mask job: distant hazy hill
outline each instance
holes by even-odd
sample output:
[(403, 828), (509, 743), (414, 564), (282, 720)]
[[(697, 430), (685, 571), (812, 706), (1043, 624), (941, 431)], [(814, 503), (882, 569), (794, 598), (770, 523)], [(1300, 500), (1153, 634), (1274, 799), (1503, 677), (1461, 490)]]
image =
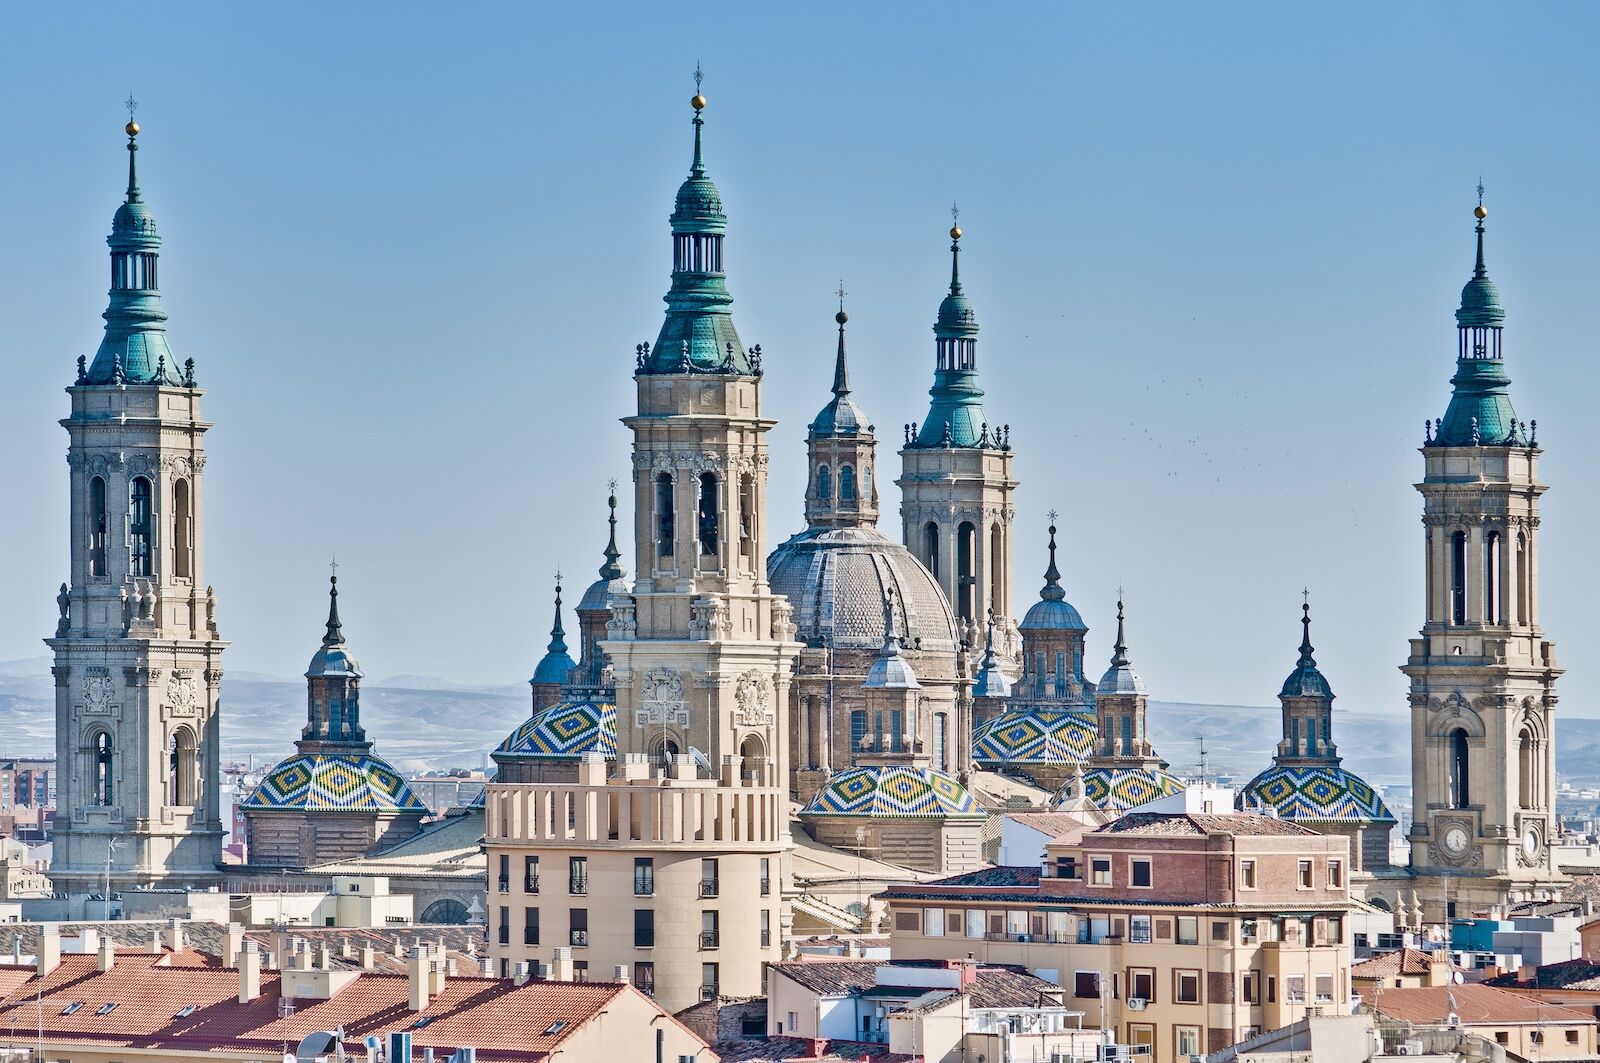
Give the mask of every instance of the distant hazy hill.
[[(526, 685), (470, 689), (425, 676), (399, 676), (362, 686), (362, 719), (378, 750), (404, 771), (478, 766), (505, 735), (526, 718), (530, 702)], [(1269, 762), (1282, 729), (1278, 707), (1200, 705), (1152, 701), (1150, 729), (1158, 751), (1180, 775), (1198, 771), (1202, 737), (1210, 773), (1234, 775), (1241, 784)], [(224, 761), (274, 760), (290, 749), (305, 721), (305, 681), (229, 672), (222, 685)], [(0, 755), (53, 754), (53, 694), (47, 657), (0, 664)], [(1347, 766), (1377, 785), (1409, 781), (1409, 723), (1404, 716), (1337, 712), (1334, 737)], [(1558, 772), (1575, 783), (1600, 781), (1600, 719), (1562, 717), (1559, 723)]]

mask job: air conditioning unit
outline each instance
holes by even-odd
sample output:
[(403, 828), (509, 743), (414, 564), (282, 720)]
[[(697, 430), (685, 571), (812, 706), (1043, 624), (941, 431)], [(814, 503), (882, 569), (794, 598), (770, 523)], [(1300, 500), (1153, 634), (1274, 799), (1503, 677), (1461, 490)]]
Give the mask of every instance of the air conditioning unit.
[(1422, 1041), (1413, 1039), (1402, 1042), (1395, 1046), (1395, 1054), (1401, 1056), (1420, 1056), (1424, 1054), (1424, 1046)]
[(1147, 1001), (1145, 998), (1131, 997), (1127, 999), (1127, 1007), (1133, 1011), (1143, 1011), (1147, 1005)]

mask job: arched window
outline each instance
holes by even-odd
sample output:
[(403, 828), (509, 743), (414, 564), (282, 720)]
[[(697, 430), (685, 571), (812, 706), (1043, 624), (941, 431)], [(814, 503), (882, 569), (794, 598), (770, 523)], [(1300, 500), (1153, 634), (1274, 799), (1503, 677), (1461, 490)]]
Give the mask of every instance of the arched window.
[(675, 529), (673, 481), (670, 473), (662, 472), (657, 476), (655, 496), (657, 556), (661, 558), (673, 557)]
[(173, 541), (174, 557), (174, 575), (179, 578), (191, 578), (192, 534), (190, 487), (188, 480), (180, 479), (174, 483), (173, 501), (174, 515)]
[(829, 501), (832, 497), (832, 488), (830, 468), (827, 464), (822, 464), (817, 467), (816, 480), (816, 489), (818, 501)]
[(1289, 721), (1289, 725), (1290, 731), (1289, 735), (1290, 755), (1298, 755), (1300, 752), (1300, 722), (1298, 718), (1292, 717)]
[(744, 778), (760, 780), (765, 777), (765, 763), (764, 746), (759, 736), (752, 734), (746, 737), (740, 745), (741, 771)]
[(1121, 751), (1123, 755), (1131, 755), (1133, 751), (1133, 716), (1124, 714), (1121, 718)]
[(958, 527), (957, 542), (957, 577), (956, 588), (958, 603), (958, 615), (965, 620), (972, 620), (976, 615), (976, 598), (977, 582), (975, 573), (977, 548), (976, 529), (972, 523), (964, 522)]
[(1450, 806), (1454, 808), (1464, 808), (1468, 806), (1470, 795), (1469, 756), (1468, 734), (1465, 729), (1456, 729), (1449, 735), (1449, 756), (1450, 760), (1449, 789)]
[(935, 769), (943, 771), (948, 770), (947, 753), (947, 733), (948, 715), (944, 713), (935, 713), (933, 719), (932, 763)]
[(866, 710), (858, 709), (850, 711), (850, 747), (852, 755), (864, 749), (868, 730), (868, 718)]
[(152, 574), (152, 484), (146, 477), (135, 477), (130, 484), (129, 520), (131, 561), (130, 571), (133, 576), (149, 578)]
[(91, 479), (89, 487), (88, 566), (90, 579), (103, 579), (107, 578), (106, 561), (107, 521), (106, 500), (106, 486), (103, 478), (96, 476)]
[[(1003, 541), (1000, 523), (995, 523), (991, 528), (989, 555), (991, 571), (1003, 573), (1005, 562), (1002, 556)], [(1002, 580), (990, 580), (991, 600), (987, 605), (998, 615), (1004, 615), (1010, 603), (1001, 600)]]
[(1519, 803), (1522, 808), (1529, 809), (1537, 807), (1535, 776), (1535, 745), (1531, 734), (1525, 728), (1520, 734), (1518, 751)]
[(927, 564), (930, 572), (937, 581), (940, 576), (939, 537), (939, 528), (935, 522), (928, 522), (924, 528), (924, 544)]
[(180, 727), (173, 733), (169, 746), (169, 803), (178, 806), (192, 806), (196, 804), (196, 772), (195, 743), (193, 733), (186, 728)]
[(1515, 566), (1517, 623), (1524, 625), (1529, 622), (1528, 593), (1528, 560), (1527, 539), (1525, 533), (1519, 532), (1516, 541), (1516, 557)]
[(1452, 622), (1459, 625), (1466, 623), (1466, 591), (1467, 563), (1466, 532), (1458, 531), (1452, 534), (1451, 571), (1452, 584), (1451, 601)]
[(1484, 609), (1485, 622), (1495, 624), (1502, 622), (1503, 618), (1500, 613), (1501, 575), (1501, 537), (1499, 531), (1490, 531), (1486, 538), (1485, 554)]
[(114, 798), (114, 753), (110, 735), (104, 731), (99, 731), (93, 740), (92, 803), (98, 806), (111, 806)]
[(739, 519), (741, 551), (747, 561), (753, 566), (757, 558), (756, 509), (756, 496), (753, 473), (745, 472), (740, 476)]
[(852, 502), (856, 500), (856, 486), (855, 473), (853, 467), (849, 465), (842, 465), (839, 469), (839, 497), (842, 502)]
[(719, 537), (719, 512), (718, 483), (716, 477), (712, 472), (702, 473), (699, 479), (700, 486), (698, 508), (698, 536), (701, 555), (716, 555), (718, 551)]

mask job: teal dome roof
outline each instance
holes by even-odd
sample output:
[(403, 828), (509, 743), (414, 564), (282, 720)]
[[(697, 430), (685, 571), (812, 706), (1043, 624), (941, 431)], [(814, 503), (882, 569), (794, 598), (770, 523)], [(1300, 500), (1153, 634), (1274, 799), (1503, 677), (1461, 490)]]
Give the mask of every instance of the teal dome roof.
[(1087, 632), (1088, 627), (1075, 607), (1065, 600), (1065, 593), (1060, 584), (1060, 575), (1056, 561), (1056, 528), (1053, 524), (1049, 529), (1049, 562), (1045, 575), (1045, 583), (1040, 592), (1040, 600), (1029, 609), (1019, 627), (1023, 631), (1066, 630)]
[(965, 787), (952, 776), (930, 768), (896, 766), (857, 766), (832, 775), (799, 813), (802, 818), (843, 816), (881, 818), (982, 818), (985, 814)]
[(577, 759), (587, 753), (599, 753), (613, 761), (617, 754), (616, 727), (616, 707), (612, 703), (573, 698), (550, 706), (519, 726), (492, 753), (494, 759)]
[[(1181, 781), (1163, 769), (1155, 767), (1147, 768), (1096, 767), (1083, 772), (1083, 795), (1090, 805), (1102, 811), (1119, 814), (1157, 799), (1182, 792), (1186, 788)], [(1060, 803), (1062, 795), (1059, 791), (1052, 804)]]
[(691, 226), (697, 231), (702, 231), (707, 223), (725, 222), (720, 194), (714, 182), (702, 172), (688, 177), (680, 187), (675, 198), (674, 210), (671, 220), (675, 228), (682, 226)]
[(1396, 819), (1373, 788), (1365, 780), (1335, 764), (1285, 766), (1276, 764), (1256, 776), (1240, 792), (1237, 805), (1244, 810), (1259, 808), (1270, 810), (1283, 819), (1302, 822), (1373, 823), (1395, 824)]
[(1435, 436), (1437, 445), (1454, 446), (1507, 444), (1520, 442), (1520, 435), (1508, 389), (1511, 382), (1503, 361), (1496, 358), (1469, 358), (1458, 359), (1456, 372), (1451, 381), (1453, 389), (1449, 404)]
[(1280, 698), (1311, 697), (1330, 699), (1334, 697), (1331, 686), (1315, 662), (1313, 655), (1314, 649), (1309, 638), (1310, 619), (1309, 614), (1309, 601), (1303, 605), (1303, 638), (1299, 649), (1300, 655), (1294, 670), (1286, 678), (1280, 692)]
[(428, 810), (405, 781), (383, 758), (367, 753), (297, 753), (278, 764), (251, 793), (241, 806), (246, 810), (272, 810), (317, 813), (366, 812), (411, 812), (425, 814)]
[(564, 641), (564, 631), (561, 612), (561, 587), (558, 582), (555, 592), (554, 620), (547, 652), (538, 663), (529, 682), (542, 685), (562, 685), (569, 682), (570, 676), (577, 666), (572, 658)]
[(1487, 276), (1473, 276), (1463, 288), (1460, 306), (1456, 312), (1458, 327), (1502, 327), (1505, 317), (1497, 287)]
[(1098, 733), (1097, 722), (1093, 714), (1029, 707), (1010, 708), (979, 725), (973, 733), (973, 757), (983, 767), (1003, 768), (1009, 765), (1055, 765), (1082, 762), (1091, 754)]

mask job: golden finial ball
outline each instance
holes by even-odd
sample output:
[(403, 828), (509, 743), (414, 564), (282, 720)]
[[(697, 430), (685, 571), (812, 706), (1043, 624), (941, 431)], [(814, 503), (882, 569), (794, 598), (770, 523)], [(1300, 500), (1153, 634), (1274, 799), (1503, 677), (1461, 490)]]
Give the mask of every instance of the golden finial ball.
[(1473, 212), (1475, 217), (1480, 220), (1486, 218), (1488, 212), (1484, 206), (1480, 203), (1475, 208)]
[(706, 98), (700, 94), (696, 94), (691, 101), (692, 108), (697, 111), (703, 110), (707, 104)]
[(962, 230), (958, 227), (952, 227), (950, 231), (950, 235), (952, 239), (957, 240), (962, 236)]
[(130, 121), (125, 127), (125, 131), (129, 137), (136, 136), (140, 131), (140, 127), (136, 122)]

